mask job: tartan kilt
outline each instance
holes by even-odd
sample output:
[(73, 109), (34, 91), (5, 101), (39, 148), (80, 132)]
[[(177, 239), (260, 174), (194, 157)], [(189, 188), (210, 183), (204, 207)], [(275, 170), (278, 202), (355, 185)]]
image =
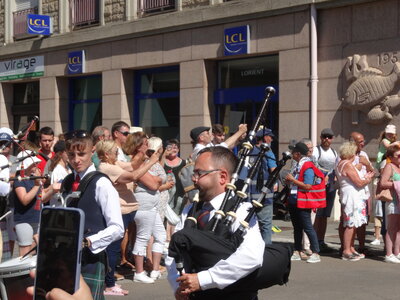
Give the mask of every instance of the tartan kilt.
[(105, 279), (106, 267), (107, 263), (106, 260), (106, 256), (104, 252), (97, 254), (92, 254), (88, 248), (83, 248), (82, 259), (81, 273), (85, 281), (88, 285), (91, 291), (94, 300), (105, 300), (104, 294), (105, 284)]

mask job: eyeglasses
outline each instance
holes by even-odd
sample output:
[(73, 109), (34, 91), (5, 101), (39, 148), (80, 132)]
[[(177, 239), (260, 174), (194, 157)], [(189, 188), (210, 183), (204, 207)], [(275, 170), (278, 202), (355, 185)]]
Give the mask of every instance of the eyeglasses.
[(88, 131), (84, 130), (75, 130), (64, 134), (65, 140), (69, 140), (75, 138), (81, 138), (90, 137), (90, 133)]
[(174, 144), (175, 145), (167, 145), (166, 148), (168, 150), (174, 149), (178, 149), (178, 146)]
[(334, 137), (331, 135), (322, 135), (321, 138), (324, 139), (329, 138), (327, 139), (331, 139)]
[(197, 180), (213, 172), (220, 171), (221, 171), (221, 169), (205, 170), (196, 169), (193, 171), (192, 178), (193, 178)]
[(125, 131), (125, 132), (120, 131), (118, 132), (125, 136), (128, 136), (130, 134), (129, 131)]

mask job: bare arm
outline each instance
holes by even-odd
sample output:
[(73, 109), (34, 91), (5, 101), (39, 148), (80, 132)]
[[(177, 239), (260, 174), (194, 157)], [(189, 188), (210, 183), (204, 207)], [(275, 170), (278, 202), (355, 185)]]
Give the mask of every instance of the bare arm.
[(160, 187), (162, 183), (162, 181), (160, 177), (151, 175), (149, 172), (148, 172), (139, 179), (139, 182), (146, 186), (149, 189), (154, 191), (159, 190)]
[(243, 134), (247, 132), (247, 124), (240, 124), (237, 132), (233, 134), (233, 135), (226, 139), (225, 143), (226, 143), (229, 149), (232, 149), (236, 144), (236, 143)]
[(300, 188), (302, 189), (309, 190), (312, 188), (312, 185), (308, 184), (305, 184), (305, 183), (298, 180), (294, 178), (292, 174), (289, 173), (284, 180), (289, 181), (296, 185)]
[(392, 174), (392, 168), (391, 164), (387, 164), (384, 168), (381, 175), (380, 184), (383, 189), (389, 189), (393, 187), (393, 181), (391, 180)]
[(371, 182), (371, 176), (372, 176), (369, 172), (369, 175), (368, 173), (366, 179), (361, 179), (359, 175), (355, 169), (351, 164), (346, 164), (343, 171), (343, 174), (348, 177), (352, 181), (354, 185), (360, 188), (363, 187)]
[(39, 190), (40, 184), (39, 185), (35, 185), (29, 192), (26, 192), (26, 189), (23, 187), (19, 187), (15, 188), (15, 191), (18, 198), (22, 205), (27, 206), (34, 198), (35, 200), (36, 195)]

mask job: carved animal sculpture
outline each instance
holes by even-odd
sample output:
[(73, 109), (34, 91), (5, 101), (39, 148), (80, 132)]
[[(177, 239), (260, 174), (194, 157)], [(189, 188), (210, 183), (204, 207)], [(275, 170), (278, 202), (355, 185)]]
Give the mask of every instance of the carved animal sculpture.
[[(386, 119), (389, 120), (393, 119), (390, 109), (400, 105), (400, 96), (396, 95), (388, 96), (393, 90), (400, 76), (400, 63), (396, 62), (391, 73), (385, 76), (378, 72), (372, 72), (370, 69), (359, 72), (358, 77), (351, 83), (346, 92), (344, 99), (342, 99), (343, 105), (352, 109), (362, 110), (366, 112), (370, 123), (378, 123)], [(353, 61), (354, 64), (357, 63)]]

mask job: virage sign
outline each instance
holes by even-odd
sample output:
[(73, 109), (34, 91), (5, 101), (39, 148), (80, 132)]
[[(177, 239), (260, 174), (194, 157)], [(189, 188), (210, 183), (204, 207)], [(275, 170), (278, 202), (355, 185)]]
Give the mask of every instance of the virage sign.
[(51, 35), (53, 32), (53, 28), (52, 19), (50, 16), (44, 15), (28, 14), (27, 19), (27, 30), (29, 34)]

